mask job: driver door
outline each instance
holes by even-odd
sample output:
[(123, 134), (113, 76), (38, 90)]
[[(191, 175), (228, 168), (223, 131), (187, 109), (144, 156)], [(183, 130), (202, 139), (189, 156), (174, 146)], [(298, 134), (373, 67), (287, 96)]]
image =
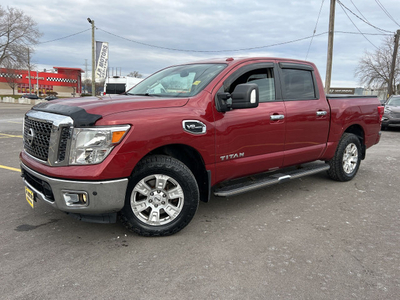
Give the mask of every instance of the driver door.
[(246, 65), (231, 73), (219, 87), (218, 91), (232, 93), (236, 86), (243, 83), (256, 83), (259, 87), (260, 102), (258, 108), (244, 109), (236, 109), (222, 113), (216, 107), (215, 116), (216, 140), (216, 170), (217, 182), (279, 168), (283, 163), (285, 139), (285, 106), (280, 94), (275, 78), (276, 74), (273, 62)]

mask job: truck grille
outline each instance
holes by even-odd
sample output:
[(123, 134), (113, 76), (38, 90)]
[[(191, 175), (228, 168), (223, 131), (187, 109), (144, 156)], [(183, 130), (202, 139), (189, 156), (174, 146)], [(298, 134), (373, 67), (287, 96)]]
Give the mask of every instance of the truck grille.
[(48, 153), (49, 147), (52, 124), (45, 121), (39, 121), (30, 119), (27, 117), (25, 117), (24, 134), (24, 143), (25, 151), (31, 155), (41, 160), (47, 161), (48, 157)]
[(70, 117), (56, 114), (31, 110), (26, 115), (24, 120), (23, 141), (25, 152), (44, 163), (52, 166), (55, 165), (68, 165), (69, 150), (69, 146), (71, 142), (72, 131), (73, 125), (73, 121)]
[(397, 118), (400, 118), (400, 113), (395, 112), (391, 112), (391, 117), (399, 119)]

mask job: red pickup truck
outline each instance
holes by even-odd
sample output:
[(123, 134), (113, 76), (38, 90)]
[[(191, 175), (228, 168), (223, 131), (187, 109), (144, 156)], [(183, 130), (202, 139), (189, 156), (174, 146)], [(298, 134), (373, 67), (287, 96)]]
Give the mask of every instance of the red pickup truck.
[(273, 58), (253, 58), (237, 59), (229, 58), (173, 66), (162, 70), (149, 77), (122, 95), (52, 101), (34, 106), (26, 115), (24, 121), (24, 148), (20, 155), (22, 175), (25, 183), (26, 198), (33, 208), (37, 201), (43, 201), (81, 220), (96, 222), (115, 222), (118, 214), (123, 224), (132, 231), (145, 236), (171, 235), (184, 228), (193, 218), (200, 200), (207, 202), (213, 194), (217, 196), (231, 196), (295, 178), (325, 171), (336, 181), (349, 181), (355, 176), (368, 148), (379, 142), (383, 108), (376, 97), (350, 97), (326, 96), (317, 68), (311, 62)]

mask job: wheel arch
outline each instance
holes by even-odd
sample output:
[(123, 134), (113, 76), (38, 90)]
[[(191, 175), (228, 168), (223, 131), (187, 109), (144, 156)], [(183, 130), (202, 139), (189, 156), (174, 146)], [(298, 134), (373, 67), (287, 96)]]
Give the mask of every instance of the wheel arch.
[(142, 160), (152, 155), (166, 155), (174, 158), (179, 160), (187, 166), (191, 171), (195, 177), (199, 188), (200, 196), (200, 200), (204, 202), (208, 202), (210, 198), (211, 192), (211, 172), (206, 170), (205, 165), (203, 158), (199, 152), (195, 149), (187, 145), (181, 144), (170, 144), (162, 146), (151, 151), (146, 155), (142, 159)]
[(361, 159), (364, 160), (366, 155), (365, 136), (365, 132), (362, 126), (358, 124), (354, 124), (350, 126), (343, 132), (346, 133), (351, 133), (357, 136), (357, 137), (360, 141), (361, 147)]

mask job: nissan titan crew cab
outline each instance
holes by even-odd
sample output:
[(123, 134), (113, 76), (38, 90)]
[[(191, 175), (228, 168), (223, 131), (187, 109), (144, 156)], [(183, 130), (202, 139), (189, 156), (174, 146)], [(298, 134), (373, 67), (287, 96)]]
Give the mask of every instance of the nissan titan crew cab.
[[(349, 181), (355, 176), (368, 148), (379, 142), (382, 115), (384, 111), (376, 97), (353, 97), (326, 96), (317, 68), (311, 62), (273, 58), (252, 58), (238, 59), (228, 58), (173, 66), (162, 70), (147, 78), (122, 95), (50, 101), (38, 104), (26, 113), (24, 121), (24, 148), (20, 155), (22, 176), (25, 184), (26, 200), (34, 207), (37, 201), (42, 201), (81, 220), (96, 222), (116, 222), (117, 215), (129, 230), (145, 236), (171, 235), (183, 229), (192, 219), (200, 201), (208, 202), (212, 194), (225, 197), (257, 189), (288, 180), (324, 171), (335, 181)], [(251, 175), (254, 180), (246, 180)]]

